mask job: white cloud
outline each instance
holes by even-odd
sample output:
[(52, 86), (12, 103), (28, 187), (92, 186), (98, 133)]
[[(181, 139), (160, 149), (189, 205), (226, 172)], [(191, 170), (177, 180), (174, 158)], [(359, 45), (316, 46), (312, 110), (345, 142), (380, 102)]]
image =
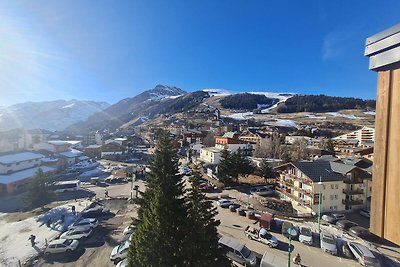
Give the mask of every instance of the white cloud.
[(322, 47), (322, 58), (324, 61), (336, 58), (346, 50), (346, 45), (347, 41), (351, 38), (352, 34), (349, 30), (335, 30), (330, 32), (324, 37)]

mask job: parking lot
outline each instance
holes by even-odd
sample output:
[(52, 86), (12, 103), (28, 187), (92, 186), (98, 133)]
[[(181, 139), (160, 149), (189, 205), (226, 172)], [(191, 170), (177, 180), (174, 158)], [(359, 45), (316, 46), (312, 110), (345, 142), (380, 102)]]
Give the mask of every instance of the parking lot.
[(104, 202), (106, 208), (108, 208), (112, 213), (112, 215), (107, 217), (99, 218), (99, 225), (86, 240), (81, 241), (77, 250), (77, 251), (70, 253), (61, 253), (42, 257), (35, 266), (72, 266), (70, 267), (81, 266), (83, 267), (88, 266), (116, 266), (109, 260), (112, 249), (122, 241), (122, 230), (130, 223), (131, 217), (136, 216), (136, 209), (134, 205), (128, 204), (125, 199), (109, 199)]

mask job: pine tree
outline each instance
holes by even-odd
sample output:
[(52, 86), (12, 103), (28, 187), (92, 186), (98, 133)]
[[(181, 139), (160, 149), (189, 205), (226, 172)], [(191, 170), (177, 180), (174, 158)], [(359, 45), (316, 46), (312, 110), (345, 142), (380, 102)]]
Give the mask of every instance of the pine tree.
[(215, 219), (218, 210), (213, 206), (211, 201), (207, 200), (206, 195), (199, 190), (200, 182), (200, 175), (198, 171), (195, 171), (191, 179), (192, 187), (189, 191), (186, 198), (187, 202), (188, 224), (185, 249), (187, 258), (186, 262), (186, 266), (206, 267), (219, 267), (230, 266), (229, 263), (224, 255), (224, 251), (218, 247), (218, 238), (217, 227), (220, 223), (220, 221)]
[(231, 153), (227, 150), (223, 150), (221, 153), (221, 159), (218, 165), (217, 170), (217, 176), (220, 181), (224, 183), (228, 182), (231, 178), (230, 173), (231, 175), (231, 171), (230, 168), (232, 167), (231, 160)]
[(267, 181), (268, 179), (275, 178), (275, 173), (273, 169), (270, 165), (266, 160), (263, 160), (260, 165), (260, 166), (257, 170), (257, 175), (261, 176), (262, 177)]
[(24, 201), (30, 209), (31, 208), (41, 207), (55, 199), (55, 195), (50, 185), (52, 181), (51, 177), (43, 172), (41, 168), (39, 168), (35, 176), (32, 180), (27, 186), (27, 190), (24, 196)]
[(178, 171), (178, 162), (175, 150), (172, 148), (168, 134), (164, 131), (160, 136), (159, 142), (151, 164), (147, 190), (143, 193), (139, 202), (140, 206), (138, 212), (138, 224), (133, 236), (128, 255), (129, 262), (129, 266), (150, 267), (183, 266), (185, 261), (185, 257), (183, 249), (185, 235), (186, 219), (186, 213), (183, 184), (181, 178), (177, 175)]

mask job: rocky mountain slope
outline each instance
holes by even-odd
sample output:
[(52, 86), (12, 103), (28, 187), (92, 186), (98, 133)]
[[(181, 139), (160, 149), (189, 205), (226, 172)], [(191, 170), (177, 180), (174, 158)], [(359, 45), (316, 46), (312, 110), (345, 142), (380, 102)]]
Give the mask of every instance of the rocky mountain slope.
[(39, 128), (49, 130), (64, 130), (67, 126), (80, 121), (85, 121), (89, 116), (110, 106), (108, 103), (91, 101), (69, 100), (54, 100), (56, 101), (36, 102), (29, 102), (17, 104), (7, 107), (0, 107), (0, 130), (7, 130), (16, 128), (31, 129)]

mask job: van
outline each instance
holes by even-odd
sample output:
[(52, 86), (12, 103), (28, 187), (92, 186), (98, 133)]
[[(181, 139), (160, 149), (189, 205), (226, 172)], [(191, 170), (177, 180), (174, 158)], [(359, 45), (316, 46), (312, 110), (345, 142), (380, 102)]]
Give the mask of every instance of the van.
[(226, 251), (226, 256), (231, 260), (245, 266), (255, 266), (256, 264), (256, 257), (254, 253), (247, 248), (244, 244), (233, 238), (227, 237), (228, 236), (224, 236), (220, 238), (218, 242), (220, 246), (224, 247)]
[(366, 246), (357, 243), (351, 242), (347, 242), (348, 246), (350, 250), (354, 255), (360, 264), (364, 266), (370, 266), (379, 267), (381, 266), (378, 260)]

